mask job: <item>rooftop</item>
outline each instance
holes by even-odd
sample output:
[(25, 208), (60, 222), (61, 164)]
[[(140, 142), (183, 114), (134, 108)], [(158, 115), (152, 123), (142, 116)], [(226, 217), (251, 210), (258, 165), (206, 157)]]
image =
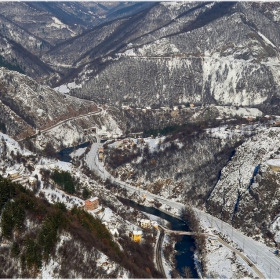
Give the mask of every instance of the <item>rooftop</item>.
[(150, 220), (148, 219), (141, 219), (140, 222), (146, 223), (150, 223)]
[(13, 171), (9, 171), (8, 174), (13, 175), (11, 174), (16, 174), (20, 173), (16, 170), (11, 170)]
[(94, 197), (87, 200), (91, 202), (92, 202), (99, 199), (97, 198), (99, 197)]
[(280, 159), (279, 158), (277, 159), (271, 159), (267, 161), (267, 163), (268, 165), (280, 167)]

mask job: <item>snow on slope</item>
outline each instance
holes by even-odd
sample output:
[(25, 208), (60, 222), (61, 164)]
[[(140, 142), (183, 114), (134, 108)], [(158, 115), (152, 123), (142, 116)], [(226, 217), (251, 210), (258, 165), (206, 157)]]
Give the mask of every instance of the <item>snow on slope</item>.
[(221, 104), (225, 104), (240, 105), (240, 103), (244, 106), (249, 106), (252, 104), (260, 104), (267, 99), (267, 94), (262, 94), (262, 88), (257, 92), (252, 91), (248, 92), (251, 89), (245, 88), (245, 80), (243, 81), (244, 89), (240, 88), (239, 90), (239, 85), (243, 77), (248, 75), (245, 73), (251, 73), (250, 76), (254, 76), (254, 73), (262, 72), (261, 65), (249, 62), (245, 60), (237, 59), (233, 56), (222, 57), (217, 53), (216, 53), (209, 57), (205, 56), (203, 62), (203, 75), (204, 87), (206, 82), (210, 84), (210, 92), (216, 100), (220, 100)]
[[(267, 165), (266, 161), (272, 156), (278, 154), (278, 150), (280, 145), (280, 128), (275, 127), (259, 133), (251, 138), (243, 144), (237, 148), (236, 153), (232, 159), (222, 170), (220, 179), (215, 188), (211, 196), (214, 197), (216, 192), (224, 193), (224, 198), (228, 197), (236, 197), (237, 193), (236, 192), (238, 189), (241, 193), (246, 192), (249, 185), (255, 169), (259, 164)], [(229, 192), (223, 192), (226, 188)]]
[(16, 154), (18, 152), (25, 156), (34, 155), (33, 153), (28, 150), (24, 148), (21, 148), (18, 142), (6, 134), (0, 132), (0, 139), (1, 141), (5, 141), (9, 152), (10, 154), (12, 151)]

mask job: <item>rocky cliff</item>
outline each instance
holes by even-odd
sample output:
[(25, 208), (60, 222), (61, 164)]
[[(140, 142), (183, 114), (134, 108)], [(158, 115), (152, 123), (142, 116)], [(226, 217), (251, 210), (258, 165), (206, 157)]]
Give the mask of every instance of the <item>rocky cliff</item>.
[(279, 208), (279, 173), (272, 170), (267, 163), (268, 159), (273, 158), (279, 154), (279, 135), (280, 131), (278, 127), (261, 131), (246, 141), (240, 146), (236, 150), (235, 154), (222, 170), (220, 178), (207, 201), (207, 208), (209, 212), (232, 224), (248, 234), (257, 238), (264, 237), (273, 240), (278, 243), (280, 234), (278, 222)]

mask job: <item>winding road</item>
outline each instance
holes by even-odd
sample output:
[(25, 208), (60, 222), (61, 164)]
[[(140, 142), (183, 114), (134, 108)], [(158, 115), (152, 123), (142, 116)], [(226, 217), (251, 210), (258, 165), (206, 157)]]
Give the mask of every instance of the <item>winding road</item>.
[[(55, 124), (54, 125), (42, 130), (40, 130), (40, 133), (44, 133), (57, 127), (62, 124), (72, 120), (75, 120), (86, 117), (93, 115), (97, 115), (104, 111), (103, 110), (101, 107), (98, 107), (99, 110), (92, 112), (91, 112), (74, 117), (71, 117), (58, 122)], [(16, 141), (20, 142), (26, 140), (28, 138), (33, 137), (39, 134), (37, 133), (32, 134), (34, 135), (30, 135), (26, 137)]]
[[(269, 278), (280, 279), (280, 259), (273, 252), (273, 250), (262, 243), (244, 235), (244, 234), (230, 225), (215, 217), (198, 209), (194, 208), (197, 217), (204, 225), (204, 227), (209, 227), (223, 234), (237, 246), (240, 250), (240, 252), (223, 240), (221, 244), (225, 245), (234, 252), (242, 257), (245, 262), (250, 263), (251, 261), (252, 268), (260, 278)], [(103, 145), (95, 142), (89, 152), (90, 156), (87, 160), (89, 167), (97, 172), (102, 179), (109, 179), (121, 188), (125, 188), (126, 190), (138, 193), (140, 195), (145, 195), (146, 199), (151, 200), (155, 199), (164, 204), (176, 210), (177, 214), (171, 213), (165, 210), (163, 211), (174, 216), (179, 216), (179, 212), (185, 205), (181, 203), (161, 197), (157, 195), (148, 192), (137, 187), (135, 187), (112, 176), (105, 168), (102, 162), (98, 162), (97, 152), (97, 148)]]
[(156, 246), (156, 259), (157, 267), (158, 271), (162, 273), (165, 278), (167, 278), (165, 272), (164, 268), (163, 267), (161, 255), (162, 242), (163, 242), (164, 233), (161, 229), (160, 231), (159, 238), (158, 238)]

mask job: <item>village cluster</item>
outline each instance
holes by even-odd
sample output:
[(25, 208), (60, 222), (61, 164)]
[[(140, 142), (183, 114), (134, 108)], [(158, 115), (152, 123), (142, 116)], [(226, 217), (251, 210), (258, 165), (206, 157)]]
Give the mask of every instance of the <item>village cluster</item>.
[[(21, 184), (25, 186), (28, 184), (31, 187), (36, 185), (37, 181), (38, 181), (36, 177), (30, 176), (25, 176), (20, 174), (18, 170), (13, 170), (8, 173), (7, 178), (14, 182)], [(98, 213), (102, 212), (102, 207), (99, 203), (99, 201), (98, 197), (93, 197), (86, 200), (85, 201), (83, 206), (82, 206), (84, 210), (89, 211), (93, 211), (94, 214), (98, 214)], [(138, 226), (139, 226), (144, 229), (151, 228), (159, 229), (158, 228), (158, 222), (156, 221), (152, 221), (148, 219), (140, 219), (138, 222)], [(144, 233), (140, 230), (134, 230), (130, 232), (129, 233), (130, 238), (131, 237), (134, 242), (141, 242), (143, 234)], [(107, 228), (113, 236), (119, 236), (119, 233), (116, 224), (107, 222), (106, 221), (102, 223), (107, 227)]]
[[(144, 113), (145, 113), (150, 110), (158, 110), (169, 111), (171, 110), (176, 111), (176, 110), (188, 108), (187, 106), (182, 104), (183, 105), (178, 105), (170, 107), (162, 106), (164, 107), (154, 108), (150, 107), (152, 106), (148, 106), (144, 108), (136, 108), (136, 110), (140, 110)], [(133, 109), (132, 108), (132, 107), (128, 105), (122, 105), (122, 109), (127, 110)], [(191, 103), (191, 104), (187, 105), (192, 109), (195, 108), (195, 105)]]
[[(97, 197), (93, 197), (85, 201), (84, 208), (84, 210), (88, 211), (92, 211), (96, 214), (102, 212), (102, 207), (99, 205), (99, 201)], [(149, 219), (140, 219), (138, 222), (138, 226), (139, 226), (144, 229), (151, 228), (153, 228), (158, 229), (158, 225), (159, 226), (157, 221), (152, 221)], [(104, 221), (103, 223), (111, 233), (114, 236), (119, 236), (119, 232), (117, 228), (117, 224)], [(143, 231), (139, 230), (134, 230), (130, 232), (129, 233), (130, 238), (131, 237), (134, 242), (141, 242), (143, 234)]]

